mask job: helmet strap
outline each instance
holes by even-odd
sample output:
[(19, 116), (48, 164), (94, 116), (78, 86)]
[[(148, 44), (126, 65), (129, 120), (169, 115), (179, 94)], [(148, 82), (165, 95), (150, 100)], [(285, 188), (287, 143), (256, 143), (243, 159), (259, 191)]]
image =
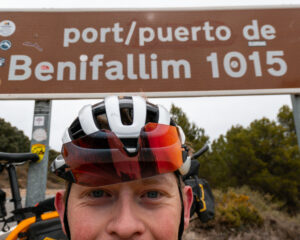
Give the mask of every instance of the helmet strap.
[(69, 227), (67, 215), (68, 203), (68, 201), (69, 197), (72, 184), (72, 182), (68, 182), (68, 184), (66, 192), (65, 208), (64, 215), (64, 226), (66, 233), (68, 239), (71, 240), (70, 230)]
[(181, 183), (180, 175), (176, 170), (175, 174), (177, 178), (178, 182), (178, 188), (180, 197), (181, 205), (181, 216), (179, 228), (178, 233), (178, 240), (181, 240), (182, 238), (182, 237), (184, 230), (184, 211), (183, 196), (181, 186), (182, 188)]

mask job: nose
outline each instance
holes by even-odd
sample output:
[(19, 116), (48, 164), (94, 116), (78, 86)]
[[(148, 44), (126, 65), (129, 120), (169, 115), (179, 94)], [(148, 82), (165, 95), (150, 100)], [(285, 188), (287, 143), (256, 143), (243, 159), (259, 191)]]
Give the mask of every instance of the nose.
[(107, 226), (107, 231), (111, 236), (115, 236), (121, 239), (131, 239), (134, 237), (141, 236), (145, 231), (145, 227), (144, 223), (140, 217), (138, 204), (133, 201), (130, 197), (121, 197), (116, 203), (116, 207), (112, 211), (112, 216)]

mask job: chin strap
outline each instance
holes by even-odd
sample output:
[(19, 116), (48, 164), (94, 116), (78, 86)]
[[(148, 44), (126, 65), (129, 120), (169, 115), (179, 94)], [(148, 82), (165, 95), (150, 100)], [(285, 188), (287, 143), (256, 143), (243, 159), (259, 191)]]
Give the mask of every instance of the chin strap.
[(178, 233), (178, 240), (181, 240), (182, 238), (182, 237), (184, 230), (184, 211), (183, 196), (181, 187), (181, 182), (180, 175), (176, 172), (175, 174), (177, 178), (178, 182), (178, 188), (180, 197), (181, 205), (181, 216), (179, 228)]
[(66, 233), (68, 239), (71, 240), (71, 238), (69, 226), (67, 217), (68, 201), (69, 197), (72, 184), (72, 182), (69, 182), (68, 185), (66, 193), (65, 207), (64, 216), (64, 225)]

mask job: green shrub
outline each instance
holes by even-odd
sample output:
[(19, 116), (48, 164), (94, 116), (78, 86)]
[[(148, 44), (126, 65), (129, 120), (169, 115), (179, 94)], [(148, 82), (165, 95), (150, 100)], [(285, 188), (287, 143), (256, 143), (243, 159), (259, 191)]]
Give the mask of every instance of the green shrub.
[(235, 228), (260, 227), (263, 223), (263, 219), (258, 211), (249, 201), (249, 197), (246, 195), (236, 193), (231, 190), (223, 194), (222, 201), (218, 202), (216, 208), (216, 221), (225, 226), (231, 228)]
[(279, 121), (272, 121), (266, 118), (253, 121), (247, 128), (239, 125), (232, 127), (226, 134), (221, 136), (211, 144), (211, 150), (203, 157), (199, 159), (201, 167), (199, 173), (201, 177), (207, 179), (211, 186), (224, 189), (231, 187), (237, 188), (247, 185), (253, 190), (272, 195), (273, 200), (282, 202), (281, 208), (291, 215), (300, 214), (300, 154), (294, 125), (293, 114), (291, 110), (288, 106), (284, 106), (280, 109), (277, 117)]
[(194, 215), (186, 232), (183, 239), (188, 240), (192, 239), (221, 240), (254, 240), (269, 239), (300, 240), (300, 214), (293, 216), (288, 215), (285, 211), (279, 211), (284, 202), (275, 201), (273, 196), (269, 194), (262, 194), (261, 192), (251, 190), (247, 185), (240, 188), (231, 188), (225, 192), (219, 189), (213, 189), (213, 193), (216, 205), (216, 215), (215, 219), (206, 223), (203, 223)]

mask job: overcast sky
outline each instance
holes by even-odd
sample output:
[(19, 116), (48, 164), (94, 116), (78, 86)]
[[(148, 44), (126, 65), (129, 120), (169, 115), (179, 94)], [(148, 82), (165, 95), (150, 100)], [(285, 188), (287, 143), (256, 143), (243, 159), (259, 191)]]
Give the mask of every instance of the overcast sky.
[[(291, 100), (289, 95), (274, 95), (272, 96), (254, 96), (232, 97), (206, 97), (192, 98), (150, 99), (155, 103), (159, 103), (170, 109), (171, 103), (182, 108), (186, 113), (191, 121), (195, 122), (198, 126), (204, 128), (211, 141), (227, 131), (231, 126), (239, 124), (247, 127), (251, 121), (265, 117), (274, 120), (280, 107), (285, 104), (291, 106)], [(0, 9), (15, 8), (83, 8), (155, 8), (196, 7), (247, 6), (251, 5), (262, 6), (278, 5), (287, 6), (291, 4), (300, 6), (300, 0), (274, 0), (230, 1), (216, 0), (212, 1), (180, 0), (165, 1), (157, 0), (146, 1), (114, 0), (105, 1), (77, 0), (51, 0), (28, 1), (12, 0), (6, 1), (2, 0)], [(76, 117), (79, 110), (82, 106), (88, 103), (94, 103), (100, 100), (93, 100), (59, 101), (57, 100), (52, 102), (52, 112), (50, 142), (50, 147), (59, 150), (61, 146), (61, 137), (64, 130), (72, 121)], [(15, 126), (24, 131), (27, 136), (31, 137), (33, 115), (34, 101), (29, 100), (23, 101), (16, 101), (0, 100), (0, 117), (10, 122)]]

